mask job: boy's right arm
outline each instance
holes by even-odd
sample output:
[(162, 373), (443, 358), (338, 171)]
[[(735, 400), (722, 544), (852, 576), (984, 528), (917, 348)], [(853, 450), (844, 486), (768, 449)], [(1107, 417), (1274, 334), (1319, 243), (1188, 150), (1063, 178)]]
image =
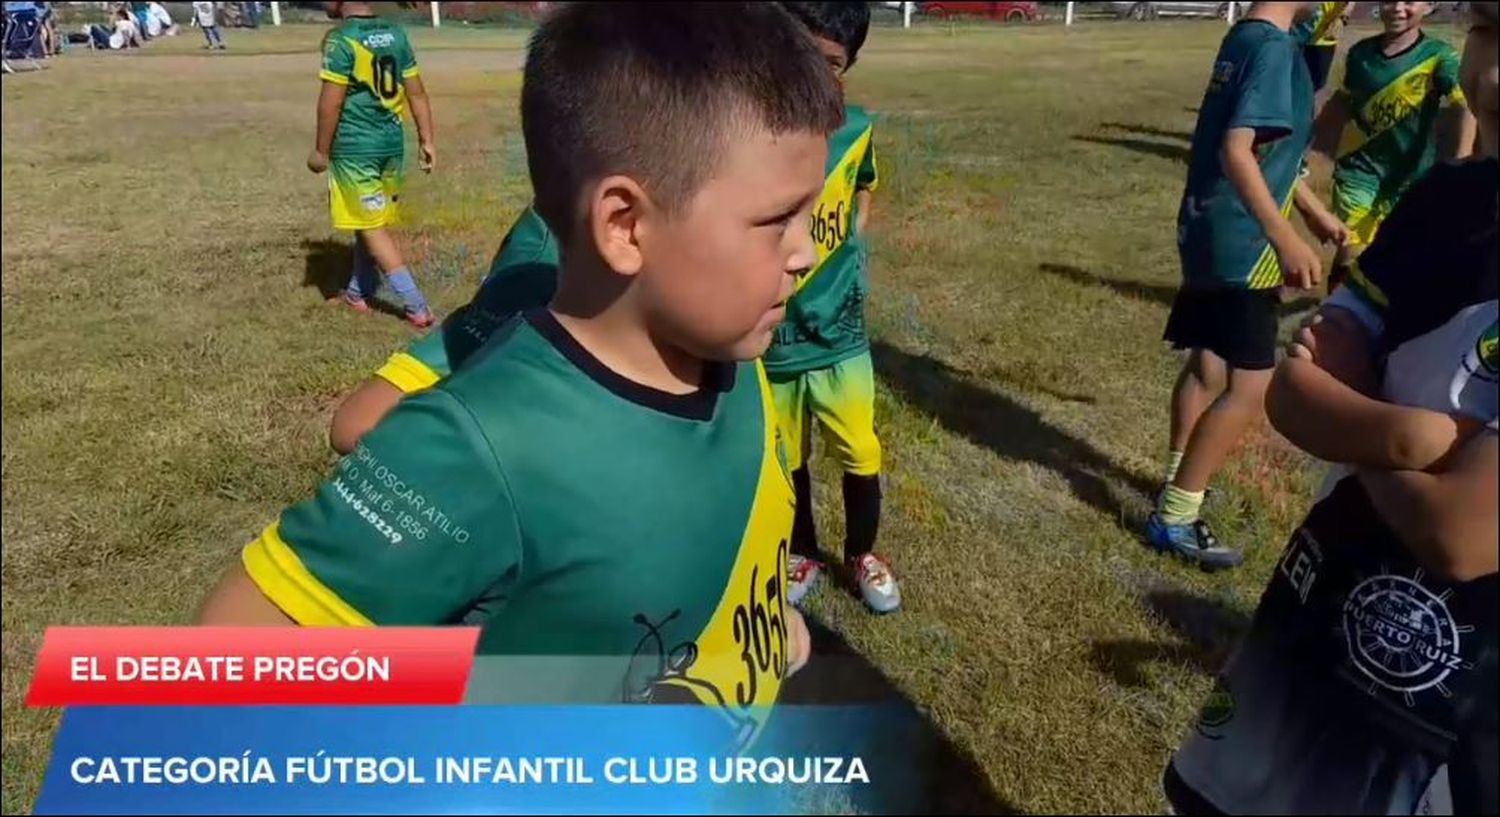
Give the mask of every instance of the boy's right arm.
[(1321, 272), (1321, 262), (1316, 252), (1301, 239), (1272, 194), (1261, 169), (1255, 150), (1259, 142), (1289, 137), (1296, 129), (1296, 118), (1304, 115), (1294, 104), (1291, 80), (1296, 63), (1303, 58), (1289, 43), (1267, 42), (1259, 47), (1243, 68), (1237, 83), (1238, 98), (1228, 122), (1220, 151), (1221, 166), (1246, 209), (1256, 220), (1277, 254), (1286, 282), (1303, 289), (1309, 289), (1318, 282)]
[(1221, 159), (1226, 175), (1248, 210), (1260, 225), (1278, 256), (1284, 276), (1289, 284), (1305, 290), (1310, 289), (1321, 280), (1321, 261), (1318, 255), (1297, 233), (1290, 221), (1284, 216), (1271, 193), (1254, 152), (1258, 132), (1252, 128), (1233, 128), (1226, 135), (1221, 152)]
[(199, 622), (228, 625), (283, 623), (270, 609), (303, 626), (435, 625), (455, 622), (478, 601), (506, 591), (519, 569), (521, 538), (506, 478), (468, 408), (445, 390), (430, 390), (402, 403), (346, 457), (313, 497), (288, 509), (242, 552), (242, 564), (231, 569), (203, 606)]

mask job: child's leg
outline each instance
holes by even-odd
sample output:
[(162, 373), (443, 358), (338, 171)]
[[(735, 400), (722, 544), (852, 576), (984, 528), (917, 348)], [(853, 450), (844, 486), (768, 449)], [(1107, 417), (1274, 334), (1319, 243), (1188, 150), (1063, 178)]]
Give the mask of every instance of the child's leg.
[(221, 29), (217, 25), (210, 28), (212, 33), (211, 37), (216, 48), (222, 49), (225, 47)]
[(357, 304), (374, 295), (379, 288), (380, 276), (374, 261), (366, 247), (366, 242), (360, 239), (357, 232), (353, 255), (352, 273), (345, 292), (346, 299), (352, 304)]
[[(1210, 570), (1234, 567), (1242, 561), (1239, 552), (1221, 545), (1199, 515), (1207, 486), (1250, 424), (1263, 412), (1263, 401), (1275, 361), (1278, 296), (1275, 290), (1184, 289), (1177, 298), (1166, 332), (1166, 339), (1193, 352), (1174, 398), (1173, 445), (1183, 444), (1181, 461), (1159, 498), (1146, 526), (1146, 536), (1155, 549), (1176, 554)], [(1225, 385), (1192, 420), (1200, 399), (1212, 391), (1193, 382), (1202, 379), (1211, 388), (1223, 370)]]
[(804, 376), (799, 375), (782, 380), (769, 380), (772, 398), (776, 409), (780, 444), (794, 488), (796, 502), (793, 532), (789, 550), (796, 555), (811, 559), (818, 557), (818, 546), (812, 506), (811, 482), (808, 464), (810, 450), (809, 419)]
[[(1170, 487), (1200, 496), (1214, 475), (1222, 466), (1229, 454), (1248, 428), (1263, 412), (1265, 393), (1271, 379), (1273, 369), (1251, 370), (1231, 368), (1228, 375), (1228, 386), (1205, 410), (1194, 427), (1188, 441), (1180, 468)], [(1194, 508), (1190, 519), (1196, 519), (1198, 510)]]
[(897, 610), (901, 603), (899, 587), (885, 560), (874, 555), (882, 508), (881, 482), (882, 450), (874, 425), (875, 392), (873, 363), (869, 354), (865, 353), (809, 375), (809, 400), (814, 415), (822, 426), (845, 472), (842, 483), (846, 520), (845, 560), (852, 568), (864, 601), (877, 613)]
[(1191, 350), (1177, 381), (1172, 398), (1169, 457), (1164, 481), (1169, 483), (1175, 478), (1192, 432), (1206, 408), (1224, 391), (1227, 384), (1227, 371), (1224, 361), (1206, 348)]
[(430, 310), (412, 275), (405, 265), (398, 245), (390, 230), (381, 228), (359, 231), (360, 238), (394, 292), (401, 300), (408, 315), (427, 314)]
[(211, 26), (205, 26), (201, 28), (206, 40), (205, 48), (212, 48), (214, 44), (214, 34), (215, 28)]

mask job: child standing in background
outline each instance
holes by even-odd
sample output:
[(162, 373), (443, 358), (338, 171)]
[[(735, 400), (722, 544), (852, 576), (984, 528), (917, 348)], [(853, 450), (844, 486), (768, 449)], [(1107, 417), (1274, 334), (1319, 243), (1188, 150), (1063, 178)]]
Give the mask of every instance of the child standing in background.
[(380, 272), (402, 302), (407, 322), (422, 330), (434, 324), (433, 316), (404, 260), (389, 227), (396, 223), (404, 169), (403, 117), (409, 100), (417, 129), (422, 171), (431, 172), (436, 158), (431, 109), (412, 49), (402, 26), (375, 16), (369, 2), (325, 2), (327, 16), (344, 21), (325, 38), (315, 146), (307, 162), (313, 172), (329, 171), (330, 208), (333, 228), (356, 233), (353, 270), (342, 301), (358, 312), (368, 312), (367, 298), (378, 288)]

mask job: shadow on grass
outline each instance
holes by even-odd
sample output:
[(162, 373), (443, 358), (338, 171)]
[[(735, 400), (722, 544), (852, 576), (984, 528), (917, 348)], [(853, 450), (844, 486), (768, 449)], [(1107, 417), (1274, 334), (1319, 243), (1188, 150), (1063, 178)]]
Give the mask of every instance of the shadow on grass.
[(1156, 284), (1106, 277), (1072, 265), (1048, 263), (1043, 263), (1038, 266), (1041, 271), (1061, 277), (1082, 285), (1105, 287), (1127, 297), (1146, 300), (1170, 307), (1175, 298), (1178, 287), (1173, 285)]
[[(882, 730), (872, 739), (885, 742), (883, 760), (900, 767), (901, 775), (872, 777), (869, 785), (850, 788), (855, 813), (1012, 814), (1021, 812), (995, 793), (984, 770), (969, 752), (955, 743), (877, 667), (852, 647), (842, 636), (808, 615), (814, 660), (784, 685), (778, 706), (851, 706), (879, 708)], [(840, 754), (830, 742), (830, 754)]]
[(1190, 144), (1192, 140), (1192, 132), (1168, 130), (1146, 125), (1112, 122), (1101, 123), (1101, 127), (1114, 130), (1118, 130), (1143, 136), (1149, 136), (1165, 138), (1180, 141), (1186, 144)]
[(1190, 149), (1185, 145), (1165, 143), (1134, 138), (1120, 137), (1086, 136), (1072, 137), (1077, 141), (1121, 148), (1186, 164), (1190, 157)]
[(1133, 640), (1097, 642), (1093, 648), (1093, 662), (1099, 670), (1108, 674), (1123, 686), (1140, 688), (1153, 686), (1155, 682), (1146, 670), (1148, 664), (1160, 662), (1187, 665), (1204, 675), (1214, 675), (1221, 669), (1236, 643), (1249, 627), (1249, 616), (1220, 602), (1177, 589), (1155, 589), (1143, 594), (1142, 604), (1177, 635), (1177, 640), (1172, 642)]
[[(352, 268), (353, 256), (352, 244), (327, 239), (317, 240), (304, 240), (302, 246), (305, 253), (305, 265), (303, 286), (316, 288), (323, 299), (329, 300), (343, 293), (349, 281)], [(404, 317), (404, 310), (376, 296), (367, 300), (372, 309), (397, 317)]]
[(1047, 468), (1064, 477), (1076, 497), (1133, 529), (1141, 520), (1126, 518), (1129, 495), (1146, 496), (1154, 489), (1150, 482), (1119, 467), (1092, 446), (1044, 421), (1036, 412), (971, 381), (971, 376), (929, 356), (913, 354), (881, 342), (871, 345), (878, 374), (910, 404), (941, 422), (945, 427), (1008, 460), (1028, 462)]
[[(1156, 284), (1132, 280), (1112, 278), (1095, 273), (1073, 265), (1048, 263), (1038, 265), (1040, 271), (1059, 276), (1082, 285), (1108, 288), (1124, 296), (1151, 301), (1170, 308), (1179, 289), (1176, 285)], [(1321, 301), (1317, 296), (1303, 295), (1290, 300), (1282, 301), (1278, 308), (1279, 318), (1285, 318), (1306, 312), (1317, 306)]]

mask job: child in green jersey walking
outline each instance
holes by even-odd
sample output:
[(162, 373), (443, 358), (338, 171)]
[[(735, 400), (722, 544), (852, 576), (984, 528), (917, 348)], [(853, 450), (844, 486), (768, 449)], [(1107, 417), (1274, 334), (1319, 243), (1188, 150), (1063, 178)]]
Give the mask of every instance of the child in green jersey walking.
[(760, 728), (785, 679), (807, 660), (807, 629), (786, 599), (786, 566), (795, 498), (780, 447), (769, 384), (759, 364), (796, 282), (818, 258), (805, 225), (822, 188), (828, 139), (844, 119), (838, 86), (804, 28), (773, 3), (574, 3), (560, 5), (539, 27), (528, 50), (520, 110), (536, 209), (561, 246), (557, 291), (548, 307), (525, 312), (498, 328), (483, 348), (447, 378), (403, 401), (361, 440), (313, 497), (288, 509), (252, 543), (204, 605), (199, 621), (216, 624), (397, 625), (468, 623), (480, 627), (479, 652), (508, 658), (494, 676), (477, 664), (470, 694), (488, 701), (698, 702), (720, 709), (742, 738)]
[[(819, 261), (797, 281), (797, 289), (765, 361), (776, 402), (797, 494), (797, 514), (790, 569), (793, 600), (800, 600), (820, 575), (808, 464), (814, 420), (821, 426), (842, 467), (846, 530), (844, 557), (864, 601), (874, 611), (884, 613), (900, 608), (899, 587), (886, 559), (873, 551), (881, 512), (881, 449), (874, 425), (875, 393), (873, 366), (865, 331), (864, 302), (868, 286), (868, 249), (863, 239), (872, 194), (878, 183), (871, 118), (861, 107), (848, 105), (844, 125), (830, 139), (825, 185), (812, 216), (811, 227)], [(839, 80), (857, 58), (870, 27), (867, 2), (788, 2), (782, 4), (807, 26)]]
[(1443, 159), (1463, 158), (1473, 150), (1474, 120), (1466, 107), (1458, 75), (1460, 56), (1451, 45), (1422, 31), (1422, 22), (1435, 5), (1430, 2), (1387, 2), (1379, 4), (1384, 33), (1355, 43), (1348, 52), (1342, 87), (1319, 115), (1314, 148), (1334, 158), (1333, 212), (1351, 228), (1351, 244), (1341, 249), (1329, 278), (1330, 292), (1347, 278), (1349, 261), (1361, 249), (1369, 245), (1381, 223), (1407, 189), (1427, 172), (1441, 153)]
[(436, 160), (431, 109), (411, 46), (401, 26), (375, 16), (369, 2), (324, 2), (328, 17), (343, 20), (324, 40), (315, 146), (306, 163), (313, 172), (329, 171), (330, 212), (334, 228), (356, 232), (353, 271), (342, 300), (360, 313), (369, 310), (365, 299), (376, 291), (381, 273), (402, 302), (408, 322), (420, 329), (433, 324), (432, 314), (409, 269), (389, 228), (396, 223), (404, 163), (403, 115), (409, 102), (417, 128), (422, 170), (430, 173)]

